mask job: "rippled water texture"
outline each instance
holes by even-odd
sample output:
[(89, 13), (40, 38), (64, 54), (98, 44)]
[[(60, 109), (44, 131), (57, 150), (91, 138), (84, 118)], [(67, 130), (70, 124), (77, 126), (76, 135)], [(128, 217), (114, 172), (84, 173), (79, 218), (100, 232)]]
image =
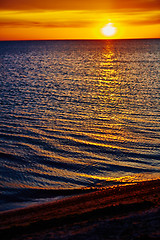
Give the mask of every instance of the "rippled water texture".
[(44, 41), (0, 42), (0, 53), (1, 57), (0, 68), (0, 103), (0, 160), (1, 172), (0, 179), (1, 193), (7, 199), (11, 196), (13, 202), (13, 193), (26, 189), (63, 189), (95, 186), (97, 184), (104, 184), (112, 180), (128, 176), (130, 177), (156, 175), (160, 174), (160, 144), (159, 133), (160, 119), (159, 96), (159, 64), (160, 40), (116, 40), (114, 41)]

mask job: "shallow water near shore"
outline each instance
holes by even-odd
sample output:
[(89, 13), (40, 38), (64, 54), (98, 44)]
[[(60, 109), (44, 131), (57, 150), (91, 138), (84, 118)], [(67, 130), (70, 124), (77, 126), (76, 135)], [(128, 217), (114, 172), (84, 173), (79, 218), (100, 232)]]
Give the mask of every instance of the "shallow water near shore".
[(159, 85), (159, 61), (160, 39), (152, 40), (125, 40), (103, 41), (28, 41), (0, 42), (0, 53), (1, 57), (0, 72), (1, 78), (0, 85), (1, 89), (0, 96), (0, 162), (1, 172), (0, 176), (1, 210), (24, 206), (34, 202), (41, 202), (68, 195), (66, 190), (72, 190), (107, 186), (158, 178), (160, 174), (160, 139), (159, 134), (160, 130)]

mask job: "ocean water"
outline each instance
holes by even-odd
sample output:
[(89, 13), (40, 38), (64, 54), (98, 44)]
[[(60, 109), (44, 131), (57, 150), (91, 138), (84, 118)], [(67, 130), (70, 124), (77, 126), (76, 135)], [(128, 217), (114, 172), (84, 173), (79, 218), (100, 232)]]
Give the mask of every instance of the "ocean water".
[(70, 194), (78, 189), (99, 187), (156, 178), (160, 176), (160, 109), (159, 105), (160, 95), (160, 39), (151, 40), (121, 40), (59, 41), (24, 41), (0, 42), (0, 182), (0, 211), (4, 210), (53, 199)]

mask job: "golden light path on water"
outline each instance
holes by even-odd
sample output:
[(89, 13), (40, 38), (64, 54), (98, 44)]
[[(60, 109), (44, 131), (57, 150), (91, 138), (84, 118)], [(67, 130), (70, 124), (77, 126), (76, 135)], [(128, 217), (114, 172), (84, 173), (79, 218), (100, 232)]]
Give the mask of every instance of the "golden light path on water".
[[(128, 84), (127, 80), (124, 83), (124, 77), (129, 80), (130, 76), (127, 76), (127, 72), (118, 65), (118, 60), (116, 56), (114, 47), (111, 42), (108, 42), (103, 50), (102, 55), (99, 57), (98, 68), (94, 69), (92, 73), (93, 75), (98, 76), (98, 81), (92, 81), (92, 96), (91, 101), (96, 99), (96, 105), (94, 105), (94, 111), (90, 111), (91, 115), (90, 116), (91, 120), (88, 121), (88, 125), (83, 125), (83, 128), (80, 132), (79, 129), (69, 129), (72, 131), (78, 136), (79, 135), (90, 138), (91, 139), (86, 141), (83, 139), (76, 139), (76, 144), (84, 144), (88, 145), (104, 147), (104, 148), (128, 151), (132, 149), (132, 152), (138, 153), (143, 151), (141, 148), (137, 149), (132, 148), (133, 143), (149, 143), (151, 139), (144, 136), (142, 135), (140, 139), (138, 134), (128, 130), (124, 125), (124, 121), (128, 120), (129, 121), (133, 122), (133, 128), (134, 126), (134, 122), (147, 123), (151, 120), (148, 119), (138, 118), (133, 110), (128, 109), (128, 103), (132, 105), (132, 99), (128, 99), (122, 98), (127, 95), (126, 88), (123, 87)], [(97, 179), (101, 181), (112, 182), (134, 182), (157, 178), (159, 175), (158, 173), (152, 174), (134, 174), (129, 176), (119, 177), (105, 177), (103, 171), (102, 175), (98, 174), (98, 175), (79, 173), (75, 171), (75, 177), (85, 177), (88, 179)], [(88, 155), (99, 158), (99, 163), (108, 163), (113, 165), (117, 163), (117, 159), (115, 160), (106, 157), (106, 155), (104, 159), (103, 153), (98, 152), (98, 154), (83, 152)], [(139, 163), (126, 161), (122, 163), (124, 167), (138, 167)], [(80, 160), (82, 167), (79, 171), (88, 167), (89, 164), (96, 167), (97, 163), (94, 161), (87, 162), (89, 163), (84, 162), (84, 165)], [(107, 106), (111, 104), (111, 110), (109, 113), (110, 117), (107, 116), (105, 106), (109, 107)], [(75, 154), (80, 152), (78, 147), (72, 145), (72, 151), (75, 151)], [(97, 124), (96, 128), (98, 133), (90, 132), (90, 129), (94, 128), (94, 124)], [(96, 123), (93, 119), (99, 119), (104, 121), (100, 125)], [(68, 140), (74, 141), (76, 137), (67, 137)], [(63, 146), (64, 150), (69, 150), (70, 146)], [(71, 177), (70, 173), (66, 170), (65, 174)], [(152, 139), (155, 144), (158, 143), (157, 139)], [(110, 140), (113, 142), (111, 144), (107, 144), (104, 142), (109, 142)], [(120, 107), (118, 106), (122, 106), (121, 111), (116, 111)], [(145, 163), (144, 165), (142, 161), (141, 166), (145, 167)], [(111, 119), (114, 123), (108, 123)], [(140, 108), (137, 110), (141, 112)], [(80, 162), (76, 160), (76, 163)], [(124, 96), (121, 98), (122, 94)], [(136, 96), (138, 100), (138, 96), (136, 95)], [(147, 149), (144, 150), (147, 152)], [(63, 157), (63, 161), (65, 161)]]

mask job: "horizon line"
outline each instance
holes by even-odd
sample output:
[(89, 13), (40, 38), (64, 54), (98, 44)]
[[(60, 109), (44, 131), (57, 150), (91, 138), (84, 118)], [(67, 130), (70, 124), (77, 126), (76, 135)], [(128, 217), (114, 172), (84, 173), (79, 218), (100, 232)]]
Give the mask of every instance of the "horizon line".
[(97, 39), (99, 38), (95, 39), (97, 38), (93, 39), (16, 39), (18, 40), (13, 39), (0, 40), (0, 42), (5, 42), (9, 41), (7, 42), (16, 41), (107, 41), (122, 40), (155, 40), (153, 39), (157, 40), (160, 39), (160, 37), (156, 37), (158, 38), (119, 38), (115, 39), (117, 38), (113, 39), (110, 38), (106, 39), (108, 38), (104, 39)]

